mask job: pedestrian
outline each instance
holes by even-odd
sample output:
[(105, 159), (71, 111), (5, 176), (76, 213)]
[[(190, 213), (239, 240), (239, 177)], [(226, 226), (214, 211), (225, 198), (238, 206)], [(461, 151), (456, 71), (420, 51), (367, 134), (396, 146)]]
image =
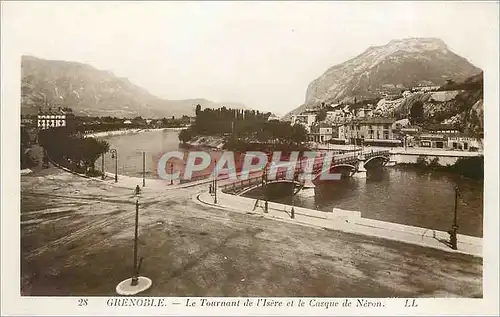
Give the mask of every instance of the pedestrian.
[(141, 189), (139, 185), (137, 185), (135, 189), (135, 195), (139, 195), (141, 191)]

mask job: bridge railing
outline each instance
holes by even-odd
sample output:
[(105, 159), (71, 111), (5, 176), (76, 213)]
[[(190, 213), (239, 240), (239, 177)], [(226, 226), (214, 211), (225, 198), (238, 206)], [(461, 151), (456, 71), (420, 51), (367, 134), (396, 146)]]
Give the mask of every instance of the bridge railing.
[[(240, 180), (227, 184), (221, 186), (221, 190), (224, 192), (235, 192), (245, 188), (264, 183), (263, 176), (257, 176), (243, 180)], [(351, 154), (351, 155), (340, 157), (334, 157), (331, 163), (335, 165), (340, 164), (353, 164), (357, 162), (360, 154)], [(366, 158), (370, 158), (375, 156), (388, 155), (390, 150), (383, 150), (381, 151), (360, 153)], [(319, 173), (323, 168), (323, 162), (321, 159), (319, 162), (315, 162), (312, 169), (313, 173)], [(273, 180), (282, 180), (286, 178), (288, 171), (277, 171), (276, 176)], [(298, 165), (295, 169), (294, 176), (303, 173), (303, 168), (302, 164), (298, 164)]]

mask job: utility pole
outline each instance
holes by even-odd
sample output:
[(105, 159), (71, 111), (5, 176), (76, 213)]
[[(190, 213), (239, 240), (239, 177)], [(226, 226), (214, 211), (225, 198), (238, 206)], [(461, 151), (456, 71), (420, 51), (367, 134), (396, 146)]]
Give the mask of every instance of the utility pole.
[(217, 160), (214, 160), (215, 165), (214, 166), (214, 203), (217, 204)]
[(457, 232), (458, 228), (457, 219), (457, 213), (458, 203), (459, 189), (457, 185), (455, 188), (455, 196), (454, 215), (454, 221), (452, 226), (452, 230), (448, 231), (450, 235), (450, 242), (452, 249), (457, 250)]
[[(116, 290), (119, 295), (126, 295), (128, 296), (137, 294), (144, 291), (150, 287), (151, 287), (152, 283), (151, 279), (140, 275), (140, 271), (142, 264), (143, 258), (141, 257), (138, 262), (138, 229), (139, 207), (139, 202), (137, 198), (135, 205), (135, 224), (133, 264), (133, 272), (132, 277), (122, 281), (116, 286)], [(139, 188), (139, 185), (136, 186)]]
[(294, 198), (295, 182), (295, 174), (293, 179), (292, 186), (292, 198), (291, 196), (292, 203), (291, 214), (291, 218), (293, 219), (295, 218), (294, 203)]
[(116, 159), (115, 160), (115, 184), (118, 180), (117, 167), (118, 154), (116, 149), (111, 149), (110, 151), (112, 155), (112, 158)]
[(105, 178), (105, 174), (104, 170), (105, 172), (104, 166), (105, 162), (104, 157), (104, 152), (102, 155), (102, 159), (101, 168), (102, 174), (101, 179), (104, 180)]
[(173, 185), (173, 163), (171, 163), (170, 166), (170, 185)]
[(137, 265), (138, 241), (138, 221), (139, 207), (139, 203), (137, 199), (136, 201), (136, 205), (135, 226), (134, 247), (134, 270), (132, 279), (131, 284), (132, 286), (136, 286), (138, 283), (138, 276), (139, 274)]
[(142, 152), (143, 156), (143, 187), (145, 187), (145, 153), (144, 151)]

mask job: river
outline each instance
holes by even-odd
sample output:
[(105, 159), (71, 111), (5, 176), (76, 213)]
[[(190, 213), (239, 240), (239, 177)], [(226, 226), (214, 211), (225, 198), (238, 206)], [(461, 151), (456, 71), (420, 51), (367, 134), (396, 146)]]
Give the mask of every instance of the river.
[[(482, 237), (483, 231), (483, 183), (448, 173), (423, 171), (399, 167), (389, 167), (376, 170), (369, 170), (366, 179), (345, 178), (339, 181), (334, 181), (318, 184), (311, 196), (297, 194), (293, 199), (293, 205), (330, 212), (334, 208), (361, 211), (362, 217), (429, 228), (446, 231), (450, 229), (453, 222), (455, 198), (455, 186), (459, 187), (460, 192), (457, 209), (459, 233)], [(156, 160), (166, 151), (183, 150), (179, 147), (178, 132), (165, 130), (107, 137), (105, 138), (118, 153), (118, 174), (140, 177), (142, 173), (142, 152), (146, 152), (146, 178), (156, 178)], [(273, 190), (270, 200), (288, 204), (292, 204), (289, 187), (283, 186)], [(106, 157), (105, 165), (107, 172), (114, 172), (114, 161), (108, 153)], [(263, 197), (263, 189), (257, 189), (246, 194), (247, 197)]]

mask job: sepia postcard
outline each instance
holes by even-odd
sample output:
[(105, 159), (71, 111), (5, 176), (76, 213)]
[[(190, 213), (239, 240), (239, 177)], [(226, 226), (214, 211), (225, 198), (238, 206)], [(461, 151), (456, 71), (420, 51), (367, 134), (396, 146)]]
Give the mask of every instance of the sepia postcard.
[(238, 1), (63, 2), (1, 1), (1, 315), (225, 315), (499, 315), (499, 179), (498, 175), (499, 77), (499, 1), (472, 2)]

